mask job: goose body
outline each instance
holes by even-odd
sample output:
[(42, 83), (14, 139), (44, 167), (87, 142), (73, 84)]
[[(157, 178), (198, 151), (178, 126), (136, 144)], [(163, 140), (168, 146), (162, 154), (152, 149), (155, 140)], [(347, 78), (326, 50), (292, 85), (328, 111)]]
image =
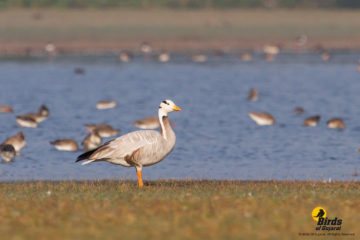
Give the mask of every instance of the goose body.
[(321, 118), (319, 115), (317, 115), (309, 117), (304, 120), (304, 126), (309, 126), (314, 127), (312, 126), (317, 126), (317, 125)]
[(345, 128), (345, 124), (343, 120), (339, 118), (334, 118), (330, 119), (327, 123), (328, 127), (334, 129), (343, 129)]
[(83, 165), (91, 162), (100, 161), (104, 161), (128, 167), (136, 167), (138, 178), (139, 186), (143, 186), (142, 179), (142, 166), (149, 166), (157, 163), (164, 159), (173, 149), (175, 145), (176, 139), (175, 133), (173, 131), (167, 116), (168, 113), (174, 111), (181, 111), (181, 109), (174, 104), (171, 100), (165, 100), (160, 105), (158, 113), (160, 125), (161, 125), (161, 132), (150, 130), (142, 130), (131, 132), (106, 143), (98, 148), (85, 153), (81, 155), (77, 158), (77, 162), (88, 159)]
[(261, 113), (249, 112), (250, 119), (251, 117), (257, 124), (262, 126), (263, 125), (274, 125), (275, 123), (275, 119), (271, 114), (264, 112)]
[(51, 141), (50, 144), (52, 144), (57, 150), (62, 151), (77, 151), (78, 149), (78, 145), (76, 141), (71, 139), (57, 139), (59, 140)]

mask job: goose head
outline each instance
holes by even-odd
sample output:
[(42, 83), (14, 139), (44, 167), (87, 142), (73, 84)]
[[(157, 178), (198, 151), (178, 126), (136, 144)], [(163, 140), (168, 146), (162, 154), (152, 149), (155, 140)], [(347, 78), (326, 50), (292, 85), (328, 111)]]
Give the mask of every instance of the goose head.
[(159, 113), (163, 116), (168, 116), (166, 115), (170, 112), (177, 111), (181, 111), (182, 109), (180, 107), (176, 106), (174, 102), (170, 100), (165, 100), (161, 102), (159, 108)]

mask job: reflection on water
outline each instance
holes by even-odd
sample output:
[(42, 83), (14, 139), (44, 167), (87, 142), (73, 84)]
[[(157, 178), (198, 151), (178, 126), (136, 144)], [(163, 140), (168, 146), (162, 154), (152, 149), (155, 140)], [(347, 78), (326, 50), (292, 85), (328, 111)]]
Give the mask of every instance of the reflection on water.
[[(360, 169), (359, 154), (356, 150), (360, 147), (360, 74), (356, 71), (358, 54), (354, 52), (334, 53), (330, 62), (323, 62), (317, 54), (280, 54), (274, 62), (266, 62), (256, 55), (251, 62), (242, 62), (234, 55), (211, 59), (206, 63), (192, 63), (184, 55), (172, 56), (170, 63), (163, 64), (139, 59), (129, 63), (120, 63), (116, 56), (90, 57), (72, 56), (60, 58), (50, 64), (41, 59), (8, 59), (0, 61), (0, 81), (1, 85), (0, 104), (9, 104), (14, 108), (15, 114), (0, 114), (0, 141), (23, 130), (29, 143), (22, 151), (22, 156), (16, 158), (13, 163), (0, 165), (0, 180), (135, 178), (135, 170), (106, 163), (98, 163), (82, 166), (73, 162), (81, 152), (58, 152), (49, 142), (59, 138), (72, 138), (80, 142), (86, 135), (84, 124), (107, 123), (121, 129), (123, 134), (137, 129), (130, 124), (135, 120), (156, 114), (159, 102), (165, 99), (173, 99), (184, 111), (170, 115), (176, 126), (177, 142), (174, 150), (162, 163), (143, 169), (144, 179), (173, 178), (251, 179), (307, 180), (311, 179), (360, 180), (352, 175), (354, 168)], [(51, 109), (51, 117), (35, 129), (19, 128), (15, 126), (15, 115), (37, 110), (41, 104), (46, 104)], [(247, 116), (249, 111), (259, 112), (264, 111), (270, 112), (276, 119), (276, 126), (258, 126)], [(347, 127), (342, 131), (328, 129), (325, 122), (332, 117), (343, 117)], [(98, 110), (94, 107), (98, 100), (111, 99), (118, 101), (116, 109)], [(317, 127), (307, 128), (302, 126), (304, 117), (320, 114), (322, 118)], [(247, 102), (248, 91), (252, 88), (259, 89), (259, 101)], [(293, 109), (299, 105), (305, 109), (305, 114), (295, 114)], [(75, 67), (85, 69), (84, 74), (74, 74)]]

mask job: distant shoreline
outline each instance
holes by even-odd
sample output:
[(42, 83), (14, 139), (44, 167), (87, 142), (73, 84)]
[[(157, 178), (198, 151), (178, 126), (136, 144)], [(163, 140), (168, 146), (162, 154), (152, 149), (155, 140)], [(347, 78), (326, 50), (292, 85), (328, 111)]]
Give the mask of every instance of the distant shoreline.
[(83, 10), (35, 9), (7, 9), (0, 12), (0, 55), (25, 55), (29, 52), (43, 52), (47, 42), (53, 42), (60, 53), (74, 53), (93, 52), (97, 53), (112, 52), (117, 52), (121, 50), (138, 50), (142, 41), (150, 42), (154, 50), (183, 51), (201, 51), (218, 49), (223, 51), (260, 49), (264, 44), (279, 44), (283, 49), (294, 50), (299, 48), (296, 39), (302, 35), (307, 37), (306, 49), (322, 48), (327, 50), (336, 49), (360, 49), (360, 10), (278, 9), (271, 10), (261, 9), (243, 9), (221, 10), (208, 9), (202, 10), (180, 10), (158, 9), (145, 10), (123, 9), (111, 9), (103, 10), (89, 9)]
[[(208, 41), (188, 40), (190, 41), (175, 40), (167, 41), (155, 40), (153, 41), (148, 41), (152, 46), (155, 53), (165, 50), (172, 52), (187, 52), (192, 53), (201, 51), (202, 52), (209, 52), (218, 50), (225, 52), (253, 52), (260, 51), (262, 47), (269, 42), (258, 41), (240, 42), (235, 40), (219, 41)], [(99, 55), (109, 53), (116, 54), (124, 50), (128, 51), (139, 52), (140, 41), (108, 42), (103, 42), (81, 41), (82, 40), (74, 42), (62, 42), (56, 43), (57, 55), (79, 54), (90, 55)], [(0, 56), (41, 56), (46, 54), (44, 47), (46, 42), (41, 43), (37, 42), (0, 42)], [(360, 50), (360, 39), (355, 41), (347, 40), (322, 42), (311, 44), (299, 51), (311, 51), (316, 52), (319, 46), (325, 50), (330, 51), (334, 50), (339, 51)], [(294, 47), (292, 42), (282, 41), (272, 41), (276, 44), (280, 44), (285, 52), (291, 51), (296, 52), (299, 48)]]

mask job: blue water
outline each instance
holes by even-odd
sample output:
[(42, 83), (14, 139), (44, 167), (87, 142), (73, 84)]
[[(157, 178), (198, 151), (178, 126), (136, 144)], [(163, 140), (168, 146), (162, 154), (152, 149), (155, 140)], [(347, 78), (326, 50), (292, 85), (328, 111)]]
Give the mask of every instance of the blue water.
[[(211, 57), (208, 63), (194, 64), (184, 55), (175, 56), (172, 62), (164, 64), (139, 58), (129, 64), (120, 63), (116, 56), (73, 56), (61, 57), (52, 62), (41, 59), (0, 59), (0, 104), (10, 104), (14, 109), (16, 114), (0, 114), (0, 142), (22, 130), (25, 134), (28, 144), (22, 151), (22, 156), (17, 157), (14, 162), (0, 165), (0, 181), (46, 179), (52, 180), (71, 179), (102, 179), (107, 178), (136, 179), (135, 170), (102, 162), (82, 166), (74, 161), (81, 152), (62, 152), (55, 150), (49, 141), (61, 138), (73, 138), (80, 143), (86, 135), (84, 124), (107, 123), (121, 129), (121, 134), (136, 130), (131, 124), (134, 120), (156, 114), (160, 100), (171, 99), (184, 111), (171, 113), (170, 119), (175, 122), (177, 139), (175, 149), (164, 161), (143, 170), (144, 179), (201, 179), (312, 180), (360, 180), (352, 175), (356, 167), (360, 171), (360, 153), (356, 152), (360, 145), (360, 74), (356, 71), (359, 52), (340, 52), (334, 53), (330, 62), (323, 62), (317, 54), (307, 53), (303, 54), (289, 53), (280, 54), (274, 62), (265, 62), (259, 55), (249, 63), (241, 62), (234, 54), (219, 58)], [(51, 117), (34, 129), (16, 127), (15, 115), (36, 111), (44, 103), (51, 109)], [(258, 126), (246, 115), (250, 111), (266, 111), (273, 114), (277, 122), (276, 126)], [(327, 129), (326, 121), (333, 117), (343, 117), (347, 127), (343, 131)], [(117, 108), (106, 110), (96, 110), (95, 103), (104, 99), (112, 99), (118, 102)], [(322, 118), (317, 127), (307, 128), (302, 126), (304, 117), (320, 114)], [(257, 88), (259, 92), (259, 102), (247, 102), (247, 95), (250, 88)], [(305, 114), (297, 115), (292, 111), (297, 105), (305, 108)], [(80, 66), (86, 70), (85, 75), (75, 75), (73, 69)]]

